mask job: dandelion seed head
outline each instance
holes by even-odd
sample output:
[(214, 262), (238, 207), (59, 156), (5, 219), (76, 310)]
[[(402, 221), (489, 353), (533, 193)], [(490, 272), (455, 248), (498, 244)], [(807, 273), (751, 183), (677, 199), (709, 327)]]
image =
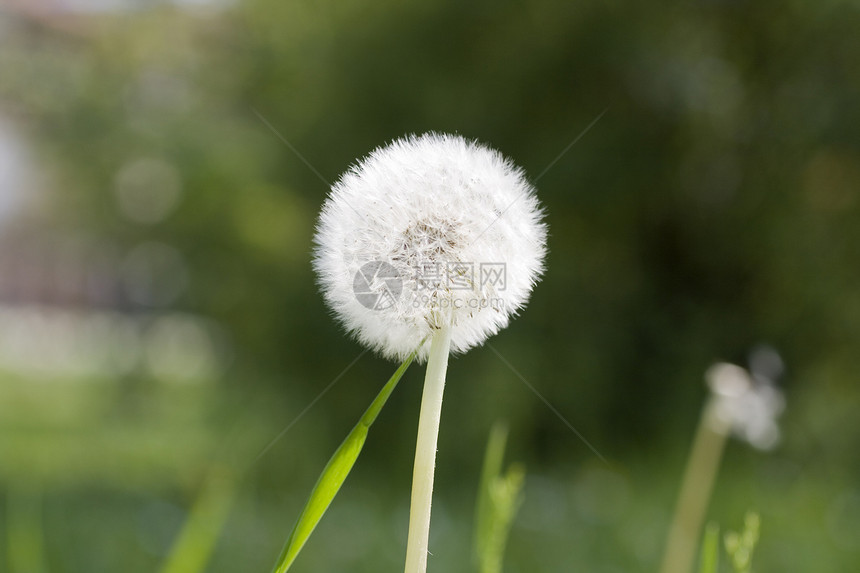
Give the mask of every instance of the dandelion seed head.
[(785, 402), (783, 394), (770, 379), (752, 375), (745, 369), (733, 364), (725, 363), (718, 363), (709, 368), (706, 374), (706, 381), (712, 393), (716, 427), (717, 431), (729, 431), (739, 438), (762, 450), (770, 450), (778, 444), (780, 435), (777, 419), (785, 407)]
[[(452, 327), (451, 351), (464, 352), (499, 331), (526, 303), (544, 267), (546, 232), (542, 210), (522, 171), (496, 151), (458, 136), (433, 133), (403, 138), (379, 148), (348, 170), (333, 186), (320, 215), (315, 238), (314, 264), (325, 299), (339, 320), (364, 343), (389, 358), (404, 359), (428, 334), (444, 326)], [(426, 348), (417, 359), (426, 358)]]

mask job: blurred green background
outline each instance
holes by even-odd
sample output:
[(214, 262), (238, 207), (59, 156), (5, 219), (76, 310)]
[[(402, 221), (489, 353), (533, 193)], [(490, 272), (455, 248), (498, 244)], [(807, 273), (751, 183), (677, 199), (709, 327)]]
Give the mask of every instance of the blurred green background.
[[(535, 178), (605, 109), (606, 114), (541, 177), (537, 186), (550, 226), (548, 270), (525, 312), (491, 342), (607, 459), (604, 465), (491, 350), (477, 349), (451, 362), (439, 446), (430, 561), (432, 571), (470, 571), (470, 531), (481, 459), (489, 428), (498, 418), (510, 422), (509, 458), (526, 463), (525, 504), (513, 524), (505, 571), (655, 572), (683, 468), (706, 392), (702, 373), (717, 359), (743, 364), (754, 345), (768, 342), (786, 362), (781, 444), (766, 454), (735, 440), (729, 444), (708, 517), (737, 529), (747, 508), (760, 511), (763, 526), (755, 564), (759, 571), (855, 572), (860, 568), (860, 389), (860, 43), (860, 4), (856, 0), (788, 1), (709, 0), (659, 3), (535, 0), (530, 2), (197, 0), (2, 0), (0, 10), (0, 569), (134, 573), (159, 570), (204, 483), (225, 475), (226, 520), (207, 571), (269, 571), (318, 472), (396, 365), (366, 353), (317, 402), (313, 402), (363, 350), (334, 323), (315, 286), (309, 258), (315, 218), (330, 183), (357, 158), (397, 136), (431, 130), (459, 133), (497, 147)], [(373, 429), (363, 456), (293, 571), (393, 572), (402, 567), (422, 368), (412, 367)], [(283, 437), (256, 457), (286, 427)]]

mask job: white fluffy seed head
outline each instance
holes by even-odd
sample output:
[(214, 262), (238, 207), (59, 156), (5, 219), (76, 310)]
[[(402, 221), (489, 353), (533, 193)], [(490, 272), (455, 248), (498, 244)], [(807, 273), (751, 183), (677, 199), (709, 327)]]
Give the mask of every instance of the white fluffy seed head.
[[(544, 266), (546, 231), (541, 208), (523, 172), (498, 152), (458, 136), (433, 133), (399, 139), (374, 151), (338, 179), (323, 207), (317, 227), (314, 265), (326, 300), (344, 326), (366, 344), (389, 358), (404, 359), (426, 336), (442, 326), (452, 327), (451, 350), (459, 353), (481, 343), (507, 325), (511, 316), (524, 306)], [(426, 359), (427, 344), (417, 359)]]
[(716, 363), (706, 373), (706, 381), (712, 393), (712, 405), (715, 418), (712, 418), (712, 429), (720, 433), (732, 433), (739, 438), (745, 440), (757, 449), (770, 450), (778, 444), (780, 435), (777, 419), (784, 409), (785, 401), (783, 393), (770, 379), (753, 375), (742, 367), (727, 363)]

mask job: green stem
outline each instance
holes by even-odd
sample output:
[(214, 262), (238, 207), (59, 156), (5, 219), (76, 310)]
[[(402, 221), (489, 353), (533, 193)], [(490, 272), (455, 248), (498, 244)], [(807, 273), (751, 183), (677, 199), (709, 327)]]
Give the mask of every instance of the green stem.
[(670, 529), (660, 573), (690, 573), (694, 562), (697, 544), (701, 536), (702, 526), (723, 452), (729, 428), (716, 416), (713, 404), (709, 402), (704, 409), (685, 471), (682, 484)]
[(446, 372), (451, 339), (451, 327), (443, 327), (435, 331), (432, 337), (420, 412), (414, 467), (405, 573), (426, 573), (427, 562), (432, 495), (438, 434)]

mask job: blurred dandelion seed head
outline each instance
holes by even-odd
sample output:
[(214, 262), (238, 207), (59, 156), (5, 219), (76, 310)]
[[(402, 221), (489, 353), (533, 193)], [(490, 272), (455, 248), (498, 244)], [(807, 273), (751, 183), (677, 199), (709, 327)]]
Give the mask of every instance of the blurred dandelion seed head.
[(722, 432), (731, 432), (737, 437), (746, 441), (756, 448), (769, 451), (779, 443), (780, 435), (777, 419), (785, 407), (785, 400), (782, 392), (771, 379), (757, 373), (752, 374), (743, 368), (729, 363), (717, 363), (707, 370), (706, 381), (712, 393), (714, 413), (713, 429)]

